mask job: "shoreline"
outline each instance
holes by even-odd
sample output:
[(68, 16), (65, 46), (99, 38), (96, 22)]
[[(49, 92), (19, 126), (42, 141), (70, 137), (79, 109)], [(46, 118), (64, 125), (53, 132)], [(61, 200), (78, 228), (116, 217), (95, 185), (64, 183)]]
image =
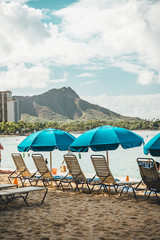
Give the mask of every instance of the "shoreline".
[[(26, 136), (26, 137), (32, 134), (33, 133), (35, 132), (29, 132), (31, 133), (19, 134), (10, 134), (12, 135), (5, 134), (7, 135), (3, 134), (1, 135), (0, 133), (0, 137), (13, 137), (22, 136)], [(143, 132), (148, 131), (152, 132), (156, 131), (156, 132), (160, 131), (160, 130), (151, 129), (153, 130), (150, 129), (146, 130), (142, 129), (136, 130), (138, 129), (134, 130), (129, 130), (135, 132), (142, 131)], [(84, 131), (72, 131), (68, 132), (71, 134), (82, 134), (88, 130)]]

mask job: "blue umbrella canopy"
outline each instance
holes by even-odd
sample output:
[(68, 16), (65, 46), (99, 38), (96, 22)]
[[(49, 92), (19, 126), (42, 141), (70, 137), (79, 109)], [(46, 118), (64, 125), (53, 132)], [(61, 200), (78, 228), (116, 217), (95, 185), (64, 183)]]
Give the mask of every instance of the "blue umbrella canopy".
[(50, 128), (48, 128), (34, 133), (24, 139), (17, 147), (20, 152), (25, 152), (30, 150), (37, 151), (53, 151), (54, 149), (58, 149), (62, 151), (64, 151), (68, 150), (69, 145), (76, 139), (74, 136), (67, 132), (61, 130)]
[(74, 136), (69, 133), (58, 129), (49, 128), (34, 133), (24, 139), (17, 147), (20, 152), (26, 152), (30, 150), (37, 151), (50, 151), (50, 169), (52, 169), (52, 156), (51, 151), (55, 150), (53, 149), (58, 149), (62, 151), (65, 151), (69, 149), (69, 145), (76, 139)]
[(88, 131), (79, 136), (70, 146), (70, 150), (74, 152), (87, 152), (90, 147), (93, 151), (104, 151), (113, 150), (117, 149), (120, 144), (124, 149), (136, 147), (141, 146), (141, 144), (145, 142), (144, 141), (142, 137), (135, 133), (129, 130), (122, 128), (110, 126), (107, 125), (105, 126), (98, 127), (96, 128)]
[(147, 154), (149, 153), (153, 156), (160, 156), (160, 133), (158, 134), (151, 139), (146, 145), (145, 143), (144, 150), (144, 154), (148, 155)]

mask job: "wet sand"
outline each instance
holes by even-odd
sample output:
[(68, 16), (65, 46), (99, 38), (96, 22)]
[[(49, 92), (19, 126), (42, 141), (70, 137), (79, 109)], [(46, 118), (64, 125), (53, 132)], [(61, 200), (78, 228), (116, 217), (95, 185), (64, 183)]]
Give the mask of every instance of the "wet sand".
[[(110, 197), (105, 193), (95, 193), (89, 194), (80, 192), (78, 193), (68, 190), (64, 192), (60, 190), (55, 190), (55, 188), (49, 188), (44, 204), (40, 206), (35, 206), (42, 196), (40, 192), (30, 194), (29, 202), (34, 205), (31, 208), (26, 206), (22, 199), (18, 199), (11, 203), (9, 205), (5, 211), (0, 210), (0, 239), (12, 239), (16, 240), (20, 239), (49, 240), (55, 239), (60, 240), (76, 240), (83, 239), (81, 240), (94, 239), (98, 240), (111, 239), (132, 239), (136, 240), (155, 239), (160, 240), (160, 205), (157, 204), (157, 200), (153, 197), (147, 202), (143, 196), (139, 196), (137, 201), (134, 197), (132, 193), (124, 194), (120, 198), (118, 194), (113, 193)], [(0, 183), (8, 183), (7, 174), (0, 174)]]

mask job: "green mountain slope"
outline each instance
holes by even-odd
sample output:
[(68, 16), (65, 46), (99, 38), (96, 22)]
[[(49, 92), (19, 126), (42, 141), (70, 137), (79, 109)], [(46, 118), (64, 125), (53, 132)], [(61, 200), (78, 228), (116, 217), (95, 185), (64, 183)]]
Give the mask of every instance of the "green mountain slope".
[(107, 109), (83, 100), (77, 95), (75, 91), (70, 88), (64, 87), (60, 89), (52, 89), (42, 94), (28, 97), (20, 96), (15, 96), (19, 101), (20, 112), (21, 116), (21, 120), (26, 121), (59, 121), (86, 120), (123, 120), (128, 119), (132, 120), (132, 118), (126, 117), (116, 113)]

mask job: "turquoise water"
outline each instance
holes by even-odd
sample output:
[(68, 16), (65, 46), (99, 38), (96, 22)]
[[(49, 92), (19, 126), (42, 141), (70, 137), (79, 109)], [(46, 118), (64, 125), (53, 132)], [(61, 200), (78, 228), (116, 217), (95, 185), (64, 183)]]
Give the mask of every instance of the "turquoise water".
[[(143, 153), (143, 146), (135, 148), (129, 149), (124, 150), (124, 149), (120, 147), (116, 150), (112, 151), (109, 151), (109, 161), (110, 169), (113, 175), (121, 180), (125, 180), (127, 174), (130, 180), (139, 180), (140, 178), (138, 166), (136, 161), (137, 157), (147, 157)], [(0, 142), (4, 148), (1, 152), (2, 157), (1, 164), (1, 169), (14, 170), (15, 166), (10, 153), (18, 152), (17, 145), (26, 137), (20, 136), (14, 137), (0, 137)], [(79, 158), (79, 153), (74, 153), (78, 158), (81, 167), (86, 176), (89, 177), (93, 176), (95, 173), (90, 159), (90, 155), (95, 154), (102, 154), (106, 156), (106, 152), (94, 152), (90, 150), (86, 153), (81, 153), (81, 158)], [(60, 167), (62, 163), (63, 159), (63, 155), (68, 152), (63, 152), (55, 149), (52, 153), (52, 163), (54, 168), (57, 168), (57, 172), (60, 173)], [(29, 153), (25, 153), (24, 159), (28, 169), (32, 172), (36, 171), (33, 161), (31, 156), (33, 152), (31, 150)], [(138, 134), (144, 138), (145, 144), (154, 136), (159, 133), (156, 131), (134, 131)], [(50, 161), (50, 152), (41, 152), (48, 161)], [(155, 160), (160, 162), (160, 158), (154, 158)], [(79, 136), (78, 134), (75, 134), (75, 138)], [(152, 157), (149, 154), (148, 157)]]

